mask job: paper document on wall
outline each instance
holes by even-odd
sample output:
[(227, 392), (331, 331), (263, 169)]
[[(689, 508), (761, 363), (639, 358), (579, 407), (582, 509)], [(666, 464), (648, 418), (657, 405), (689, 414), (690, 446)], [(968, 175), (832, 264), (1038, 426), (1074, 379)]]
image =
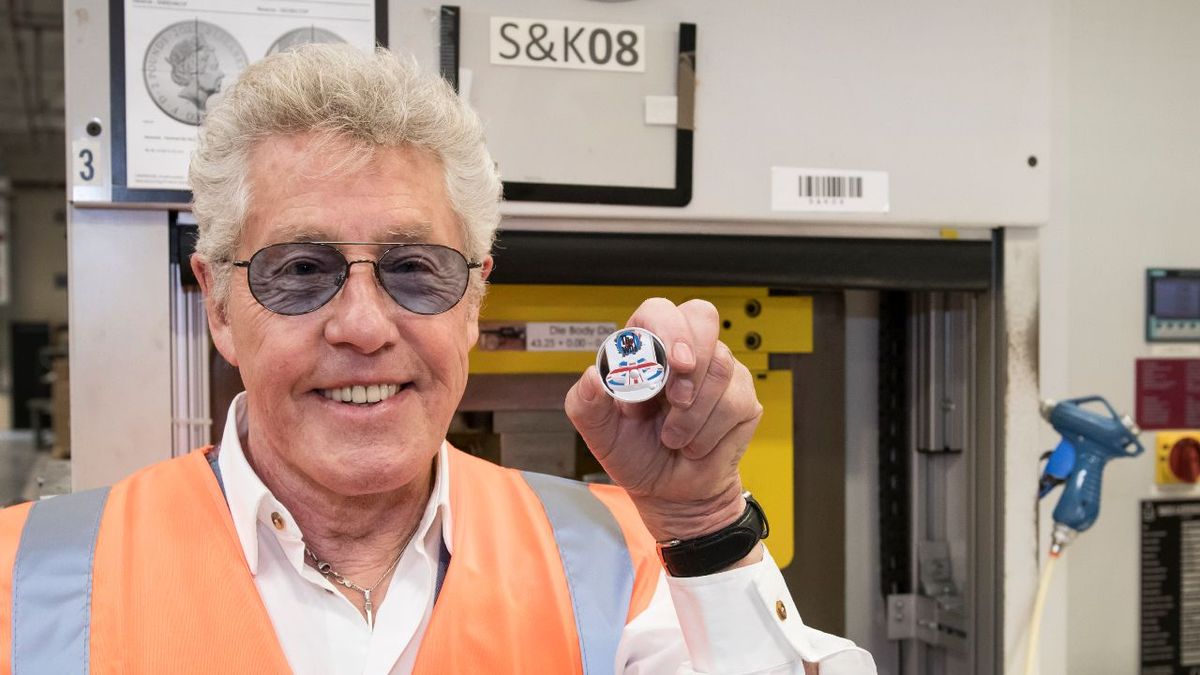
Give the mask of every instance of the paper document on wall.
[(227, 88), (250, 62), (310, 42), (346, 42), (367, 50), (375, 47), (375, 0), (276, 0), (261, 4), (232, 0), (124, 0), (125, 18), (125, 121), (126, 185), (131, 188), (154, 189), (187, 189), (187, 167), (197, 139), (198, 127), (214, 98)]

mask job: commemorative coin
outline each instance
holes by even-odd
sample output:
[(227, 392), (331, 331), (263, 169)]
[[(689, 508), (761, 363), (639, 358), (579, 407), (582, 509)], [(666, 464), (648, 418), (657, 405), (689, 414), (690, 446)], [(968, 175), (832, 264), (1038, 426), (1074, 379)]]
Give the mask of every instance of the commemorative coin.
[(215, 24), (197, 20), (191, 20), (171, 24), (158, 33), (146, 49), (143, 66), (145, 86), (151, 98), (160, 110), (171, 118), (184, 124), (199, 125), (205, 114), (210, 98), (229, 84), (249, 63), (242, 47), (230, 33)]
[(596, 364), (606, 392), (618, 400), (634, 403), (648, 400), (659, 394), (664, 388), (669, 376), (669, 367), (665, 348), (660, 338), (644, 328), (627, 327), (609, 335), (598, 350)]
[(325, 43), (342, 43), (346, 41), (335, 33), (327, 29), (312, 26), (288, 31), (274, 41), (268, 50), (267, 56), (288, 50), (304, 44)]

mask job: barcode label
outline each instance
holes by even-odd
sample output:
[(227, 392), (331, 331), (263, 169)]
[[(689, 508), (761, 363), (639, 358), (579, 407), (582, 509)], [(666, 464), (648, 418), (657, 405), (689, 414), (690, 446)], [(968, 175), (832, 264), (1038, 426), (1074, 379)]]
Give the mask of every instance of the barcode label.
[(889, 211), (888, 178), (887, 172), (838, 170), (782, 167), (772, 167), (772, 210), (779, 211), (845, 212), (885, 212)]
[(846, 198), (861, 199), (863, 195), (862, 186), (862, 178), (858, 176), (824, 176), (802, 175), (798, 177), (799, 197), (831, 198)]

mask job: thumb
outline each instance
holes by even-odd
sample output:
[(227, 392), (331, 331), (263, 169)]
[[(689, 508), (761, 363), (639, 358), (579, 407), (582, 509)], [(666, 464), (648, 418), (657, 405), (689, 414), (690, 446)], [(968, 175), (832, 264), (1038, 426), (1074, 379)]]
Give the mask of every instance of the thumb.
[(616, 435), (620, 416), (616, 401), (602, 390), (603, 386), (595, 366), (590, 366), (567, 393), (564, 406), (566, 414), (592, 451), (600, 457), (607, 454), (613, 444), (612, 440)]

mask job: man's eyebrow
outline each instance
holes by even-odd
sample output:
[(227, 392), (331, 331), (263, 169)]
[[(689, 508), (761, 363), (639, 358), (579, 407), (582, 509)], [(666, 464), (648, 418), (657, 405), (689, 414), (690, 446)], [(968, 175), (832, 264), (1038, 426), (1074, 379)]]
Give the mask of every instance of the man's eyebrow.
[(426, 241), (430, 238), (432, 230), (432, 224), (428, 222), (414, 222), (389, 227), (384, 236), (390, 241), (395, 242), (417, 242)]
[(282, 238), (285, 241), (298, 242), (310, 242), (327, 240), (329, 238), (315, 229), (303, 228), (285, 229)]

